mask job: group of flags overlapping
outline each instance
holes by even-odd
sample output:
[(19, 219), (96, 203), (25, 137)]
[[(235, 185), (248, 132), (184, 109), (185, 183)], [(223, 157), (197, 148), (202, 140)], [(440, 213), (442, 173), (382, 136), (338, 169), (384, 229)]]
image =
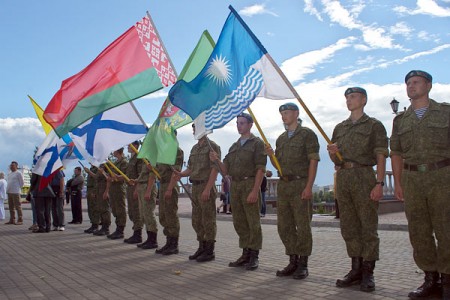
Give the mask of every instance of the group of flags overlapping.
[[(256, 96), (272, 99), (298, 99), (304, 105), (295, 90), (258, 40), (231, 5), (230, 12), (216, 45), (208, 32), (204, 31), (178, 78), (165, 48), (148, 13), (144, 18), (129, 29), (105, 49), (83, 70), (62, 82), (61, 86), (43, 112), (30, 96), (30, 98), (47, 134), (45, 140), (35, 153), (33, 172), (46, 178), (73, 160), (85, 159), (96, 167), (105, 162), (112, 151), (146, 136), (137, 157), (146, 159), (153, 165), (159, 163), (174, 164), (178, 145), (174, 130), (195, 121), (196, 139), (222, 127), (250, 106)], [(149, 129), (131, 101), (173, 84), (154, 124)]]

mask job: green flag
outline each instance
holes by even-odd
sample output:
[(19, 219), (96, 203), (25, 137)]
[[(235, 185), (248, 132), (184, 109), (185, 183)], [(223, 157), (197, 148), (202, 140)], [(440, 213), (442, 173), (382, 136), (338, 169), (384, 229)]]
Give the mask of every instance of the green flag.
[[(146, 158), (153, 166), (157, 163), (162, 163), (172, 165), (175, 163), (178, 144), (174, 131), (179, 128), (192, 122), (192, 119), (183, 111), (173, 105), (167, 97), (158, 116), (146, 136), (137, 158)], [(214, 48), (215, 44), (209, 33), (205, 30), (195, 48), (191, 54), (178, 78), (183, 79), (188, 82), (195, 78), (200, 72), (205, 65)]]

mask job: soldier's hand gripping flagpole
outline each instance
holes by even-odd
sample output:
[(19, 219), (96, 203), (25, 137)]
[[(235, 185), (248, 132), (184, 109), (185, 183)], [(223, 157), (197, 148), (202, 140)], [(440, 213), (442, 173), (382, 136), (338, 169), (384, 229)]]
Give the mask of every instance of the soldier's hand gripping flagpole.
[(108, 159), (107, 161), (119, 174), (120, 175), (125, 179), (127, 183), (131, 180), (120, 170), (120, 169), (115, 166), (113, 162), (112, 162)]
[[(193, 200), (192, 196), (189, 191), (186, 187), (181, 180), (181, 177), (178, 181), (181, 185), (186, 193), (190, 199), (192, 202)], [(172, 171), (176, 171), (175, 168), (171, 167)]]
[[(156, 169), (156, 167), (155, 169), (146, 158), (143, 158), (144, 163), (152, 169), (152, 172), (154, 172), (158, 179), (161, 179), (161, 175), (159, 173)], [(136, 154), (138, 154), (138, 150), (135, 148), (133, 144), (129, 144), (129, 145)]]
[[(270, 146), (271, 147), (262, 130), (257, 121), (255, 116), (250, 108), (251, 107), (247, 107), (247, 111), (249, 112), (253, 119), (254, 123), (256, 126), (266, 146)], [(271, 154), (270, 156), (273, 163), (274, 163), (275, 167), (279, 173), (280, 178), (282, 175), (282, 171), (279, 162), (274, 154)]]

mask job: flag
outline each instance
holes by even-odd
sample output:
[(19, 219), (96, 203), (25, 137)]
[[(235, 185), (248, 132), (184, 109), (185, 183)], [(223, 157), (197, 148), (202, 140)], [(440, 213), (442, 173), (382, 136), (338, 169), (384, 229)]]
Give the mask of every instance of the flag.
[(58, 135), (62, 136), (99, 113), (133, 100), (172, 84), (176, 81), (176, 75), (171, 62), (153, 24), (148, 14), (144, 18), (129, 29), (105, 49), (85, 68), (77, 74), (63, 81), (60, 88), (53, 97), (44, 112), (44, 118), (55, 130)]
[(33, 161), (34, 166), (32, 172), (44, 177), (48, 177), (57, 170), (75, 160), (82, 159), (82, 157), (76, 149), (74, 143), (67, 134), (63, 138), (59, 138), (53, 130), (46, 136), (43, 142), (38, 148), (35, 154)]
[(34, 109), (39, 120), (40, 121), (46, 135), (48, 135), (53, 129), (45, 120), (43, 116), (44, 111), (42, 109), (35, 101), (32, 97), (28, 95), (29, 98)]
[(194, 119), (198, 117), (204, 119), (205, 130), (210, 130), (222, 127), (248, 107), (256, 97), (264, 97), (270, 99), (291, 99), (295, 98), (289, 87), (280, 75), (276, 67), (272, 64), (271, 59), (266, 50), (233, 8), (230, 6), (231, 11), (227, 19), (214, 49), (206, 64), (199, 74), (192, 81), (180, 80), (169, 90), (169, 97), (172, 103), (183, 110)]
[[(174, 133), (174, 130), (192, 122), (192, 120), (186, 113), (175, 106), (167, 98), (164, 103), (156, 120), (153, 124), (144, 140), (143, 144), (137, 158), (147, 158), (153, 166), (157, 163), (163, 163), (171, 165), (175, 163), (177, 150), (178, 146), (178, 142)], [(214, 42), (209, 33), (205, 30), (186, 63), (179, 77), (189, 81), (196, 77), (205, 64), (214, 47)]]
[(111, 152), (131, 143), (145, 136), (148, 130), (147, 126), (132, 103), (125, 103), (125, 104), (106, 111), (102, 112), (74, 129), (69, 133), (77, 148), (82, 154), (84, 158), (94, 165), (98, 166), (107, 160), (108, 156)]

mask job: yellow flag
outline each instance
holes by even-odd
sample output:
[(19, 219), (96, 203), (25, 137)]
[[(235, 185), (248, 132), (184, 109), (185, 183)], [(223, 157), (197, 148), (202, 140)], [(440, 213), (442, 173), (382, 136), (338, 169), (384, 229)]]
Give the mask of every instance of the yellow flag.
[(49, 132), (53, 130), (53, 128), (47, 123), (43, 117), (43, 112), (42, 108), (38, 105), (32, 97), (28, 95), (29, 98), (35, 110), (37, 116), (40, 121), (43, 128), (47, 136), (49, 133)]

